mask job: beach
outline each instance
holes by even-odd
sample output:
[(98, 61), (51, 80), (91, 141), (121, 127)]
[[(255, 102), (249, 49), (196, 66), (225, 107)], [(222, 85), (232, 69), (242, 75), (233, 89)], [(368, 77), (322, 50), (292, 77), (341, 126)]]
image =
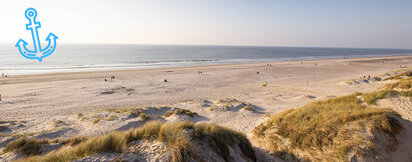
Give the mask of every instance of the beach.
[[(87, 72), (28, 75), (19, 75), (0, 78), (0, 91), (3, 101), (0, 105), (0, 119), (8, 121), (25, 121), (25, 128), (13, 131), (13, 133), (36, 132), (43, 130), (53, 121), (67, 119), (69, 115), (107, 108), (121, 108), (137, 106), (150, 106), (175, 105), (186, 101), (215, 100), (229, 98), (247, 102), (260, 108), (259, 113), (243, 114), (239, 116), (235, 114), (214, 114), (210, 112), (205, 112), (199, 108), (189, 108), (194, 112), (198, 112), (208, 118), (207, 122), (212, 122), (244, 132), (249, 133), (254, 126), (259, 123), (265, 113), (274, 114), (285, 109), (300, 106), (315, 100), (325, 99), (357, 92), (367, 92), (380, 87), (384, 84), (371, 78), (369, 83), (363, 82), (356, 84), (347, 84), (348, 80), (371, 76), (373, 78), (386, 72), (401, 69), (400, 66), (412, 67), (412, 56), (393, 56), (387, 57), (295, 61), (282, 62), (218, 65), (134, 70)], [(268, 85), (264, 88), (262, 84), (267, 81)], [(112, 80), (111, 76), (116, 76)]]

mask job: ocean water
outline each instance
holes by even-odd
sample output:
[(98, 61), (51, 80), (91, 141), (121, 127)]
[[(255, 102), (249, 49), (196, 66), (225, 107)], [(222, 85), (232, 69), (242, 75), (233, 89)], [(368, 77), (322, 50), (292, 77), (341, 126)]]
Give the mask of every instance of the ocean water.
[(10, 75), (31, 74), (63, 72), (129, 69), (135, 69), (165, 67), (193, 66), (200, 65), (225, 64), (259, 62), (269, 62), (298, 60), (321, 59), (344, 58), (367, 57), (402, 55), (412, 55), (412, 50), (402, 49), (369, 49), (347, 48), (323, 48), (301, 47), (264, 47), (242, 46), (194, 46), (172, 45), (103, 45), (59, 44), (55, 52), (41, 62), (27, 59), (20, 55), (17, 48), (10, 44), (0, 44), (0, 73), (4, 73)]

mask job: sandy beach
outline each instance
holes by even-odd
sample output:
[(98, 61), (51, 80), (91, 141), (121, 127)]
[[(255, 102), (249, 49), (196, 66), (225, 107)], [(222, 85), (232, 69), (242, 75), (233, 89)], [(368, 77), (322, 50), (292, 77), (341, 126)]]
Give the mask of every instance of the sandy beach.
[[(22, 134), (29, 133), (36, 134), (42, 130), (49, 133), (42, 138), (61, 138), (82, 135), (90, 136), (116, 130), (130, 124), (121, 120), (115, 123), (105, 122), (99, 125), (85, 125), (75, 119), (76, 114), (85, 113), (111, 108), (124, 108), (138, 106), (153, 106), (174, 107), (188, 109), (198, 114), (201, 118), (189, 119), (195, 122), (201, 121), (214, 123), (240, 131), (250, 135), (252, 129), (260, 123), (266, 120), (265, 115), (272, 115), (283, 110), (300, 106), (316, 100), (321, 100), (358, 92), (366, 92), (374, 90), (386, 84), (380, 81), (385, 73), (396, 70), (402, 70), (401, 66), (412, 67), (412, 56), (395, 56), (389, 57), (295, 61), (283, 62), (220, 65), (134, 70), (67, 73), (11, 76), (0, 78), (0, 92), (3, 101), (0, 105), (0, 121), (15, 121), (19, 126), (14, 127), (5, 133), (10, 134)], [(211, 111), (199, 105), (204, 105), (222, 102), (230, 102), (234, 101), (253, 105), (254, 112), (240, 110), (224, 112), (220, 111)], [(62, 121), (71, 129), (63, 131), (54, 129), (53, 124), (57, 121)], [(403, 118), (411, 120), (411, 109), (400, 112)], [(179, 121), (184, 119), (171, 119), (167, 121)], [(267, 81), (268, 85), (264, 88), (262, 84)]]
[[(275, 113), (284, 109), (299, 106), (314, 100), (344, 95), (358, 91), (363, 92), (373, 90), (383, 85), (383, 83), (375, 82), (355, 84), (345, 84), (345, 80), (358, 79), (365, 76), (377, 77), (385, 72), (401, 69), (400, 66), (412, 67), (412, 56), (399, 56), (395, 57), (365, 58), (282, 62), (222, 65), (136, 70), (68, 73), (10, 76), (6, 78), (0, 78), (0, 91), (3, 101), (0, 105), (1, 112), (0, 116), (1, 120), (23, 120), (38, 123), (46, 123), (53, 120), (65, 118), (72, 114), (107, 108), (121, 108), (133, 106), (152, 106), (178, 103), (190, 100), (214, 100), (230, 98), (249, 102), (262, 108), (263, 113)], [(249, 129), (245, 126), (238, 126), (233, 127), (247, 133)], [(264, 81), (268, 82), (268, 87), (261, 87)], [(235, 120), (246, 120), (244, 119), (231, 119)], [(203, 74), (198, 74), (199, 70)], [(115, 79), (110, 78), (115, 75)], [(169, 82), (164, 82), (165, 78)]]

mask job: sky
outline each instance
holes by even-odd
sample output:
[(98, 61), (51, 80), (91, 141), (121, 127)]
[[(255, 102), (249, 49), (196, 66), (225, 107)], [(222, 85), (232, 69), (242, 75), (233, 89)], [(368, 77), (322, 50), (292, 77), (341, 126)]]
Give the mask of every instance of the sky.
[(266, 0), (152, 0), (72, 0), (68, 1), (60, 0), (0, 0), (0, 42), (14, 44), (21, 38), (31, 43), (31, 33), (24, 27), (28, 22), (24, 15), (26, 9), (33, 6), (38, 12), (37, 19), (43, 25), (39, 30), (40, 39), (44, 41), (51, 31), (58, 36), (58, 43), (92, 43), (115, 44), (167, 44), (190, 45), (235, 45), (258, 46), (294, 46), (317, 47), (348, 47), (371, 48), (401, 48), (412, 49), (412, 0), (406, 0)]

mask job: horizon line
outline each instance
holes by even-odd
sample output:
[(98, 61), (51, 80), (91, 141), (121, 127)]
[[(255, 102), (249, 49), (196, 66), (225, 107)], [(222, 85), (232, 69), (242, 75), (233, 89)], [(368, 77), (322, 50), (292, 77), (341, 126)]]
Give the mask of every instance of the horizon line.
[[(264, 45), (227, 45), (207, 44), (165, 44), (137, 43), (79, 43), (68, 42), (64, 43), (58, 43), (65, 45), (65, 44), (80, 45), (139, 45), (158, 46), (212, 46), (231, 47), (274, 47), (283, 48), (281, 47), (290, 48), (333, 48), (352, 49), (385, 49), (404, 50), (412, 50), (412, 48), (390, 48), (392, 47), (387, 48), (369, 47), (354, 47), (342, 46), (343, 47), (330, 46), (288, 46)], [(15, 43), (5, 42), (0, 42), (0, 44), (13, 44), (13, 47)]]

